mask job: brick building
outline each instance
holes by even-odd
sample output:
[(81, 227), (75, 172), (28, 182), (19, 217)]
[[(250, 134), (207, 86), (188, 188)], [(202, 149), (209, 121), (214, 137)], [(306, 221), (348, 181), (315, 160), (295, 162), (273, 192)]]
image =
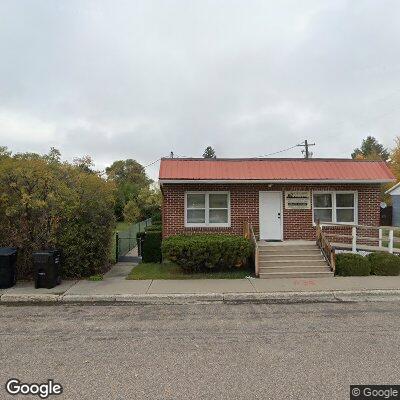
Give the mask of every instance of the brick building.
[(182, 233), (215, 233), (242, 234), (244, 221), (250, 221), (261, 240), (280, 240), (303, 239), (313, 240), (315, 236), (315, 224), (316, 220), (338, 224), (334, 229), (341, 229), (340, 224), (379, 225), (381, 184), (394, 181), (394, 176), (384, 162), (341, 159), (165, 159), (161, 160), (159, 179), (163, 196), (162, 212), (164, 237)]

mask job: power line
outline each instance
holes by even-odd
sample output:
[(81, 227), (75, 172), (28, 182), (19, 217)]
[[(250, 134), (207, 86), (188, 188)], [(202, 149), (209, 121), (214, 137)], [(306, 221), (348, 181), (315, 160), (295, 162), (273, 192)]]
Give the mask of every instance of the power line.
[(259, 156), (260, 157), (266, 157), (277, 154), (290, 150), (297, 147), (298, 145), (297, 143), (296, 145), (280, 150), (275, 152)]
[(161, 160), (162, 157), (159, 158), (148, 164), (143, 167), (144, 168), (146, 168), (156, 163)]

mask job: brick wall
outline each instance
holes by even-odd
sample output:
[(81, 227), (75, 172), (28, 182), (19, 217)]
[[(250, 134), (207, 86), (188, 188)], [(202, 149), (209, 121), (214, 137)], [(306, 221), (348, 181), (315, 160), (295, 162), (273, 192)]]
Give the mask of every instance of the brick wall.
[[(358, 224), (362, 225), (379, 226), (380, 210), (380, 184), (345, 184), (339, 185), (317, 184), (273, 184), (272, 188), (265, 184), (164, 184), (162, 188), (163, 196), (163, 236), (166, 237), (181, 233), (213, 233), (242, 234), (244, 220), (249, 220), (253, 225), (257, 234), (259, 227), (259, 191), (283, 191), (287, 190), (300, 191), (327, 190), (353, 190), (358, 191)], [(184, 226), (184, 196), (186, 191), (229, 191), (231, 203), (231, 226), (227, 228), (188, 228)], [(315, 236), (315, 228), (312, 223), (312, 210), (286, 210), (283, 204), (283, 223), (284, 239), (308, 239), (313, 240)], [(348, 228), (334, 227), (326, 231), (335, 232), (340, 231), (349, 235)], [(374, 236), (376, 232), (369, 233)]]

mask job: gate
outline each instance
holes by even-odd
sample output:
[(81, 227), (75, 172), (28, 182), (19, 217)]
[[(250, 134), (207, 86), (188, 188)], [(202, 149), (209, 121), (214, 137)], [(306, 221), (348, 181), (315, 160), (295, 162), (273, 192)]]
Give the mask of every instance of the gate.
[(393, 208), (392, 206), (388, 206), (385, 208), (381, 208), (380, 211), (380, 225), (383, 226), (392, 226), (392, 213)]
[(151, 225), (151, 218), (142, 221), (131, 225), (127, 230), (116, 232), (116, 261), (123, 261), (121, 260), (130, 261), (130, 257), (126, 255), (137, 246), (137, 241), (136, 237), (137, 233), (144, 231), (146, 227)]

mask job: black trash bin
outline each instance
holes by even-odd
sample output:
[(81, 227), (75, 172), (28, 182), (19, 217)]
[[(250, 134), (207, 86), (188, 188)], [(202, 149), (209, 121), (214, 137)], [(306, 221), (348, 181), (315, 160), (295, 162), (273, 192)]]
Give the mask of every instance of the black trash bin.
[(0, 248), (0, 288), (3, 289), (11, 287), (15, 285), (16, 281), (16, 270), (17, 252), (17, 248)]
[(34, 266), (34, 270), (35, 288), (45, 288), (50, 289), (61, 283), (61, 252), (58, 250), (47, 250), (33, 253)]

